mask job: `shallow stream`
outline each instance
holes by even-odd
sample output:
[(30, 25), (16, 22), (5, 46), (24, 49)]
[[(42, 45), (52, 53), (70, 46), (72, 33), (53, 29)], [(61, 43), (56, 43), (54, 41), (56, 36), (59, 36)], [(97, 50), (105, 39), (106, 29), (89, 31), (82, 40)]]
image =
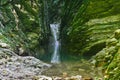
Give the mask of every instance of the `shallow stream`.
[(52, 64), (53, 66), (49, 69), (44, 72), (43, 71), (43, 75), (50, 76), (60, 76), (61, 77), (65, 75), (69, 77), (69, 76), (73, 76), (80, 75), (84, 77), (90, 77), (94, 79), (97, 78), (102, 78), (103, 77), (102, 74), (101, 68), (94, 68), (94, 65), (92, 64), (88, 61), (83, 59), (84, 60), (72, 61), (64, 61), (58, 64)]

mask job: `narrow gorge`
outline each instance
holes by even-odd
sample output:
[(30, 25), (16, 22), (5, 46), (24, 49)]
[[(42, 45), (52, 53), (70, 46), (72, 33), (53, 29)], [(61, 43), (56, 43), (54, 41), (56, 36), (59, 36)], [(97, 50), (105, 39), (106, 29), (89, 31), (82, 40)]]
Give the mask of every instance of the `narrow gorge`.
[(120, 78), (119, 64), (120, 64), (119, 56), (120, 50), (120, 1), (116, 0), (73, 0), (75, 1), (69, 0), (12, 0), (0, 0), (0, 80), (119, 80)]

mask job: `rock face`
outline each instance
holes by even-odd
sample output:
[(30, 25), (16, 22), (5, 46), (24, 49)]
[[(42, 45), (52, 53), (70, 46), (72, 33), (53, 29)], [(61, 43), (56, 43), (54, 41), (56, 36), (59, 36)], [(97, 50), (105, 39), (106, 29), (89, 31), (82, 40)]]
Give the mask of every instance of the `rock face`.
[[(88, 6), (86, 10), (86, 15), (85, 17), (89, 18), (89, 21), (85, 23), (85, 24), (87, 28), (87, 30), (85, 30), (86, 32), (85, 34), (90, 37), (87, 38), (87, 40), (85, 46), (84, 46), (82, 51), (80, 52), (88, 54), (93, 54), (93, 55), (100, 51), (101, 50), (105, 47), (105, 43), (107, 39), (111, 37), (111, 36), (114, 32), (116, 30), (120, 28), (120, 22), (119, 24), (120, 18), (120, 11), (118, 11), (120, 8), (118, 5), (120, 4), (120, 1), (116, 2), (116, 0), (96, 0), (98, 1), (94, 0), (91, 0), (89, 5)], [(102, 44), (100, 45), (97, 44)]]
[[(85, 45), (83, 48), (82, 53), (93, 54), (93, 55), (100, 51), (101, 50), (105, 47), (105, 41), (112, 35), (114, 31), (120, 28), (120, 22), (119, 24), (120, 18), (120, 11), (118, 11), (120, 8), (118, 5), (120, 4), (120, 1), (116, 2), (116, 0), (96, 0), (98, 1), (94, 0), (91, 0), (89, 5), (88, 6), (86, 10), (86, 15), (85, 17), (89, 18), (89, 21), (85, 23), (85, 24), (88, 29), (87, 29), (85, 34), (88, 36), (89, 36)], [(91, 49), (94, 49), (94, 51), (91, 51)], [(101, 44), (101, 46), (99, 45), (97, 44)], [(97, 47), (98, 46), (100, 47)]]
[[(93, 54), (93, 55), (100, 51), (101, 49), (105, 47), (105, 43), (107, 39), (111, 37), (115, 30), (116, 30), (120, 28), (120, 25), (118, 21), (120, 20), (120, 18), (119, 20), (120, 15), (116, 15), (112, 16), (109, 16), (104, 18), (94, 19), (93, 19), (86, 23), (86, 24), (88, 27), (87, 33), (85, 34), (88, 34), (89, 38), (88, 37), (87, 43), (84, 47), (82, 51), (82, 53)], [(91, 51), (92, 50), (94, 51)]]
[(0, 60), (0, 73), (1, 71), (0, 75), (0, 79), (14, 79), (12, 80), (16, 79), (18, 80), (21, 79), (19, 80), (28, 79), (34, 79), (36, 77), (41, 75), (41, 72), (50, 67), (50, 65), (42, 62), (42, 61), (39, 60), (35, 58), (30, 56), (26, 57), (14, 56), (11, 57), (6, 59), (4, 58)]
[(28, 79), (26, 80), (32, 80), (37, 78), (41, 76), (41, 72), (45, 70), (50, 67), (52, 66), (41, 61), (40, 60), (30, 56), (22, 57), (17, 55), (9, 49), (1, 48), (0, 49), (0, 79), (3, 80), (21, 80), (26, 79), (24, 80)]

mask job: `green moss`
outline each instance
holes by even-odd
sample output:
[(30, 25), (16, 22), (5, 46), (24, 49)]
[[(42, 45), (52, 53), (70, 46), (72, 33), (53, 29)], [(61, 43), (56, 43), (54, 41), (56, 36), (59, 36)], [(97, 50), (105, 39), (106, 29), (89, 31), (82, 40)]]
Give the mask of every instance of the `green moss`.
[[(119, 80), (120, 79), (119, 75), (120, 77), (120, 71), (119, 73), (120, 65), (120, 58), (119, 60), (120, 54), (120, 39), (119, 41), (120, 36), (118, 36), (119, 32), (119, 29), (115, 31), (113, 36), (107, 40), (106, 41), (106, 47), (104, 49), (97, 53), (94, 59), (95, 61), (96, 59), (96, 66), (102, 66), (103, 68), (103, 72), (104, 76), (106, 79), (104, 80)], [(99, 65), (100, 64), (102, 65)]]
[(98, 0), (100, 1), (96, 0), (98, 1), (92, 0), (91, 0), (89, 5), (86, 11), (88, 16), (90, 16), (88, 17), (93, 19), (94, 18), (99, 18), (109, 16), (115, 15), (120, 13), (120, 9), (119, 11), (120, 7), (119, 8), (120, 1), (108, 0), (110, 1), (106, 0)]

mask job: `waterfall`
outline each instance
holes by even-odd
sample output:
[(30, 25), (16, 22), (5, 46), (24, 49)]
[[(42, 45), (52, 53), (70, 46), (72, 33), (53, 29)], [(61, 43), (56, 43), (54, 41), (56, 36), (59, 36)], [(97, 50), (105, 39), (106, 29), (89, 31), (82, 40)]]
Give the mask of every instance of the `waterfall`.
[(60, 59), (59, 48), (60, 44), (59, 37), (59, 29), (60, 25), (58, 24), (50, 24), (51, 31), (53, 36), (53, 40), (54, 48), (53, 53), (51, 59), (51, 63), (60, 63)]

